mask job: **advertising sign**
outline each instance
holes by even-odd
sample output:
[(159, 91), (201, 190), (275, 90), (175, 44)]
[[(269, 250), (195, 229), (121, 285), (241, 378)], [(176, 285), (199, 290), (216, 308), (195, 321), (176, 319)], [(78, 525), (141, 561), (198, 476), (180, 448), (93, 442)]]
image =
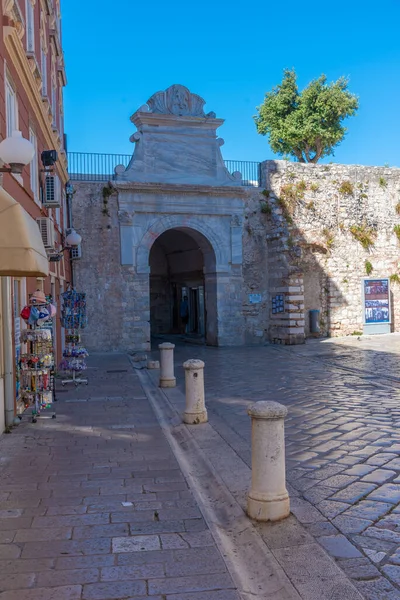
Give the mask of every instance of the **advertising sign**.
[(364, 323), (369, 324), (390, 323), (390, 301), (389, 279), (364, 279)]
[(250, 304), (256, 304), (261, 303), (262, 299), (262, 295), (259, 293), (252, 293), (248, 295)]

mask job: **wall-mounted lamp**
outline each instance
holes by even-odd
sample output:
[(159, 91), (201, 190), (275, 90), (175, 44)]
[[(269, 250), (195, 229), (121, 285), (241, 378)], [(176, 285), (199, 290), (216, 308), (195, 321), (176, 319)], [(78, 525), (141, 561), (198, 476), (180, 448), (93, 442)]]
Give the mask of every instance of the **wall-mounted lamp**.
[(28, 140), (22, 137), (22, 133), (19, 131), (13, 131), (11, 136), (3, 140), (0, 144), (0, 159), (9, 167), (0, 167), (0, 172), (4, 172), (17, 174), (21, 174), (24, 166), (28, 165), (34, 157), (35, 153), (35, 149), (32, 143)]
[(75, 247), (79, 246), (82, 240), (81, 236), (73, 229), (71, 229), (65, 240), (66, 247), (63, 249), (68, 248)]
[(49, 255), (49, 262), (58, 262), (61, 260), (63, 252), (68, 249), (77, 248), (81, 243), (82, 239), (80, 235), (73, 229), (71, 229), (66, 237), (64, 241), (64, 246), (60, 250), (53, 254)]

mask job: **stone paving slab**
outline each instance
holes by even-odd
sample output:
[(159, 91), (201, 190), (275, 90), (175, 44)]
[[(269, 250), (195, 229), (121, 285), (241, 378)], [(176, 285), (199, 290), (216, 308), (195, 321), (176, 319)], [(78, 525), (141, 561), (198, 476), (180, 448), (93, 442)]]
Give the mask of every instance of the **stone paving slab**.
[[(226, 348), (222, 349), (177, 345), (175, 351), (175, 372), (179, 387), (165, 392), (179, 412), (183, 410), (184, 378), (182, 363), (189, 358), (199, 358), (205, 361), (206, 398), (210, 425), (222, 440), (226, 440), (245, 464), (250, 465), (250, 420), (247, 415), (248, 405), (257, 400), (276, 400), (288, 406), (289, 414), (286, 423), (286, 449), (288, 488), (292, 496), (308, 502), (309, 506), (293, 501), (293, 511), (300, 520), (311, 521), (314, 513), (316, 523), (304, 522), (308, 532), (317, 538), (328, 538), (326, 547), (336, 550), (336, 536), (343, 536), (379, 574), (367, 582), (356, 578), (357, 566), (354, 562), (351, 571), (355, 584), (367, 599), (400, 597), (400, 588), (397, 570), (393, 569), (400, 546), (400, 534), (394, 525), (400, 510), (400, 432), (400, 335), (364, 337), (360, 340), (348, 339), (319, 341), (297, 347)], [(362, 559), (334, 557), (344, 569), (344, 562)], [(213, 461), (217, 468), (222, 458), (216, 457)], [(360, 565), (360, 573), (365, 572), (365, 566)], [(157, 372), (150, 375), (156, 380)]]
[[(253, 525), (264, 545), (262, 552), (269, 551), (299, 592), (301, 585), (293, 579), (292, 567), (296, 560), (292, 550), (299, 550), (298, 563), (294, 571), (305, 569), (308, 578), (314, 582), (310, 590), (305, 583), (300, 593), (301, 598), (313, 600), (320, 597), (339, 598), (362, 598), (347, 578), (320, 546), (314, 543), (315, 552), (326, 567), (318, 571), (318, 561), (310, 560), (310, 554), (302, 550), (308, 545), (313, 545), (314, 540), (293, 516), (279, 523)], [(200, 426), (179, 427), (175, 425), (173, 429), (184, 448), (194, 444), (196, 456), (203, 454), (213, 464), (209, 466), (211, 477), (215, 476), (214, 467), (226, 486), (232, 493), (234, 498), (225, 493), (226, 503), (219, 506), (218, 495), (209, 494), (210, 489), (209, 476), (205, 487), (199, 491), (203, 498), (204, 509), (204, 495), (209, 495), (216, 514), (225, 512), (225, 520), (216, 526), (229, 531), (233, 541), (241, 537), (242, 524), (239, 515), (243, 515), (251, 474), (248, 467), (234, 451), (208, 423)], [(158, 409), (162, 406), (167, 407), (173, 406), (181, 413), (185, 404), (183, 394), (177, 389), (166, 389), (169, 401), (167, 405), (164, 395), (156, 388), (157, 374), (153, 372), (149, 377), (141, 373), (140, 377), (149, 399), (153, 400), (153, 395), (157, 395)], [(281, 598), (281, 591), (276, 586), (266, 594), (261, 594), (260, 598)], [(184, 460), (192, 465), (190, 471), (196, 473), (195, 458), (184, 450)], [(306, 520), (310, 519), (314, 508), (304, 501), (307, 506), (300, 506)], [(246, 556), (242, 560), (242, 570), (246, 569), (252, 580), (255, 565), (246, 564)], [(243, 540), (248, 548), (253, 546), (255, 552), (260, 552), (260, 541)], [(168, 418), (169, 423), (181, 421), (181, 417), (175, 413)], [(230, 524), (226, 519), (226, 509), (232, 514)], [(325, 574), (331, 569), (330, 581), (327, 585)], [(251, 595), (248, 587), (243, 587), (247, 590), (247, 595), (259, 597), (257, 594)], [(201, 477), (197, 477), (197, 488), (201, 482)], [(234, 510), (235, 502), (234, 497), (238, 505)], [(267, 554), (263, 560), (267, 562)], [(319, 516), (318, 510), (314, 515)], [(200, 466), (199, 471), (205, 468)]]
[[(11, 434), (0, 438), (0, 556), (0, 600), (127, 600), (179, 598), (237, 600), (240, 595), (175, 457), (144, 394), (137, 376), (126, 357), (110, 355), (93, 359), (97, 370), (88, 387), (60, 390), (56, 420), (40, 418), (35, 425), (25, 419)], [(113, 367), (127, 370), (118, 376), (105, 372)]]

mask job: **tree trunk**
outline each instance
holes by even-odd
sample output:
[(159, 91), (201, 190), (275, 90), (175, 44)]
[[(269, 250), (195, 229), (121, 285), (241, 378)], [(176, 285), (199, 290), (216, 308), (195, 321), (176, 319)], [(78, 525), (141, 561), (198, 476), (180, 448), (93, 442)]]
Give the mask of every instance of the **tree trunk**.
[(303, 156), (302, 151), (297, 149), (293, 149), (293, 152), (296, 157), (300, 163), (305, 163), (306, 161)]

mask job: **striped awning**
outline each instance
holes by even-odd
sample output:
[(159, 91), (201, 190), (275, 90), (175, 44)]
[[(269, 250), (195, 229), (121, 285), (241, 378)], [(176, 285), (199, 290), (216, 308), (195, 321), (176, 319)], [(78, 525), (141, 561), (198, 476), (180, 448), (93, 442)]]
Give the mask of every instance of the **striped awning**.
[(37, 223), (13, 197), (0, 186), (0, 276), (17, 276), (46, 277), (49, 273), (49, 263)]

